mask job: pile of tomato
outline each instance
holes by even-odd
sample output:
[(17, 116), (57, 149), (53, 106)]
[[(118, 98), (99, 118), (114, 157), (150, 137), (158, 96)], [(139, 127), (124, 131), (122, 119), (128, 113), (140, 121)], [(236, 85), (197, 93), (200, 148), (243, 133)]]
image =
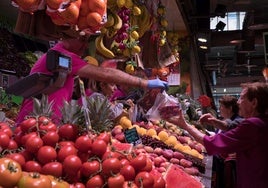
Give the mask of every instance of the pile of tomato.
[[(0, 153), (3, 158), (0, 161), (0, 166), (4, 166), (0, 168), (0, 187), (28, 187), (26, 188), (39, 187), (54, 188), (59, 187), (94, 188), (92, 187), (113, 188), (136, 188), (140, 187), (147, 188), (165, 188), (165, 181), (162, 175), (155, 175), (153, 168), (153, 161), (144, 153), (140, 153), (135, 149), (128, 151), (117, 150), (113, 145), (113, 140), (110, 133), (106, 132), (97, 134), (87, 131), (81, 132), (77, 126), (69, 124), (59, 125), (54, 124), (51, 120), (45, 117), (30, 117), (13, 130), (4, 122), (0, 123)], [(42, 187), (38, 182), (49, 182)], [(9, 166), (13, 164), (17, 171), (13, 172), (14, 169)], [(5, 184), (7, 179), (9, 184)]]

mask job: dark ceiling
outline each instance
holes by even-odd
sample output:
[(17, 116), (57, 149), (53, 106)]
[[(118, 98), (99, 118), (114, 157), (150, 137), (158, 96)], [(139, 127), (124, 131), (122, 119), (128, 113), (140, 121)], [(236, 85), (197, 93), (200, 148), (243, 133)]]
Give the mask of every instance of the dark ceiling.
[[(245, 78), (250, 81), (254, 81), (261, 78), (262, 80), (262, 70), (265, 64), (263, 33), (268, 32), (268, 1), (258, 0), (201, 0), (181, 1), (177, 0), (177, 4), (178, 4), (190, 34), (191, 34), (195, 40), (200, 33), (205, 34), (209, 37), (209, 46), (208, 50), (203, 50), (199, 49), (196, 41), (195, 43), (199, 62), (204, 73), (211, 82), (211, 84), (215, 84), (212, 78), (215, 77), (224, 82), (225, 78), (225, 84), (234, 85), (239, 84), (239, 80), (245, 81)], [(237, 12), (241, 11), (246, 12), (245, 19), (243, 23), (243, 29), (240, 31), (220, 31), (210, 30), (210, 18), (216, 17), (222, 15), (216, 13), (216, 7), (219, 5), (223, 5), (226, 9), (227, 12)], [(235, 44), (230, 42), (234, 40), (238, 40)]]

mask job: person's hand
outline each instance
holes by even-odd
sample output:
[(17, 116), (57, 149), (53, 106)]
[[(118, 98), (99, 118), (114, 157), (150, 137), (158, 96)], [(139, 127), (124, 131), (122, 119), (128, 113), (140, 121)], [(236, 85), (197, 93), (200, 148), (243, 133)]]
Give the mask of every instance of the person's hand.
[(180, 128), (185, 129), (186, 129), (186, 128), (188, 125), (184, 117), (184, 114), (182, 109), (179, 109), (178, 115), (176, 116), (174, 116), (166, 120), (174, 124), (179, 126)]
[(211, 114), (209, 113), (205, 113), (207, 114), (203, 114), (199, 119), (199, 122), (202, 124), (206, 124), (213, 125), (213, 127), (215, 123), (216, 124), (218, 120)]
[(150, 89), (157, 88), (161, 88), (167, 90), (168, 90), (168, 86), (169, 87), (167, 82), (163, 81), (158, 78), (157, 79), (149, 80), (148, 81), (148, 88)]

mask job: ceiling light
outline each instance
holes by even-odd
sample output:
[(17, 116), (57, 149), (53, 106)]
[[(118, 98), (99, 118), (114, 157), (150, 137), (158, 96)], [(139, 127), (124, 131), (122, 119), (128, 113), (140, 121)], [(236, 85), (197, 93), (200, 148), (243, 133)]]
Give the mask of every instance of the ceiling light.
[(200, 46), (198, 47), (205, 50), (208, 49), (208, 47), (206, 46), (201, 45), (203, 46)]
[(198, 38), (198, 42), (199, 41), (204, 43), (207, 42), (207, 39), (205, 38)]

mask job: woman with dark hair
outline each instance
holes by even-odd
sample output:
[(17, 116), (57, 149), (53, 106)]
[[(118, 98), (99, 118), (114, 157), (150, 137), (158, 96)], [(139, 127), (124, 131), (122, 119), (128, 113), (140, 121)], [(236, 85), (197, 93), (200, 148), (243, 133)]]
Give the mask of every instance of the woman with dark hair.
[[(267, 172), (268, 166), (268, 149), (267, 145), (268, 141), (268, 100), (264, 100), (268, 97), (268, 84), (260, 82), (253, 83), (249, 83), (241, 84), (242, 90), (237, 103), (239, 107), (239, 115), (245, 119), (234, 128), (228, 131), (209, 136), (201, 132), (193, 126), (191, 126), (185, 119), (181, 109), (178, 116), (170, 118), (169, 121), (176, 124), (187, 131), (199, 142), (204, 145), (206, 150), (209, 155), (218, 155), (224, 153), (229, 153), (236, 152), (237, 182), (237, 188), (251, 188), (255, 187), (262, 188), (266, 188), (268, 184)], [(207, 118), (205, 119), (200, 119), (201, 122), (212, 121), (218, 121), (215, 117), (211, 118)]]

